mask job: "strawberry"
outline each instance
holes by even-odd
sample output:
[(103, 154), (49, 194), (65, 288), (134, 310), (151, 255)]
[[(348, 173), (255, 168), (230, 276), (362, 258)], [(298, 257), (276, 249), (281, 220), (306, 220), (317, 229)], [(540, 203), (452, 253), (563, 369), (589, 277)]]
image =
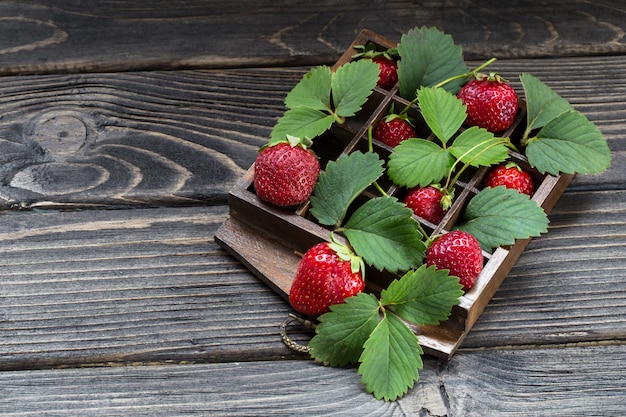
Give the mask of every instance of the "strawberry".
[(476, 126), (484, 128), (491, 132), (500, 132), (509, 128), (515, 119), (519, 106), (517, 93), (505, 80), (495, 73), (487, 74), (477, 74), (475, 78), (464, 85), (456, 96), (467, 106), (467, 115), (466, 124), (470, 126)]
[(447, 191), (443, 191), (440, 187), (431, 185), (426, 187), (415, 187), (408, 189), (403, 201), (418, 216), (434, 224), (439, 224), (447, 212), (451, 204), (452, 197)]
[(300, 262), (289, 293), (289, 300), (293, 308), (300, 313), (316, 316), (328, 312), (332, 305), (342, 303), (346, 298), (357, 294), (363, 290), (365, 285), (362, 273), (363, 265), (361, 258), (356, 256), (346, 246), (335, 243), (322, 242), (307, 250)]
[(472, 287), (483, 268), (483, 257), (480, 245), (474, 236), (464, 231), (456, 230), (441, 235), (433, 240), (426, 251), (426, 263), (429, 267), (434, 265), (437, 269), (445, 269), (449, 270), (450, 275), (457, 276), (466, 291)]
[(400, 57), (396, 48), (392, 48), (382, 51), (377, 50), (376, 44), (369, 43), (366, 45), (356, 45), (354, 48), (360, 52), (351, 57), (355, 59), (370, 59), (379, 66), (379, 78), (377, 84), (378, 87), (389, 90), (398, 82), (397, 67), (397, 59)]
[(416, 133), (406, 117), (394, 114), (390, 114), (385, 119), (381, 120), (374, 131), (373, 138), (382, 142), (391, 147), (394, 147), (404, 140), (416, 137)]
[(530, 174), (524, 171), (515, 163), (512, 162), (505, 165), (501, 165), (494, 168), (489, 171), (483, 182), (483, 187), (494, 187), (503, 185), (508, 188), (512, 188), (517, 190), (521, 193), (531, 196), (534, 192), (534, 184)]
[(290, 136), (290, 142), (282, 142), (262, 148), (255, 161), (254, 186), (257, 197), (262, 200), (280, 207), (289, 207), (303, 203), (310, 197), (320, 172), (320, 165), (316, 156), (311, 150), (306, 148), (306, 142)]
[(372, 61), (376, 63), (379, 67), (379, 78), (377, 84), (380, 87), (384, 89), (389, 90), (396, 84), (398, 80), (397, 69), (397, 65), (396, 61), (386, 56), (381, 55), (372, 58)]

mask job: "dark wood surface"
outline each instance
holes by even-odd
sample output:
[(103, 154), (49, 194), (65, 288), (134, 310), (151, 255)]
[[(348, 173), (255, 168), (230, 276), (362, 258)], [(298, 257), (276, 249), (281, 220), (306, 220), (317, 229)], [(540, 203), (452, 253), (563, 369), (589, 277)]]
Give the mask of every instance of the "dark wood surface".
[[(239, 1), (134, 2), (62, 1), (0, 2), (0, 225), (0, 415), (140, 415), (571, 416), (620, 416), (626, 406), (626, 188), (626, 2), (620, 2), (386, 2), (247, 2)], [(355, 369), (332, 369), (317, 364), (283, 346), (278, 330), (290, 306), (222, 249), (212, 235), (228, 216), (227, 191), (250, 165), (283, 109), (284, 96), (313, 64), (332, 64), (360, 30), (366, 27), (392, 39), (416, 25), (434, 25), (451, 34), (475, 63), (493, 55), (500, 59), (492, 66), (519, 86), (516, 75), (525, 70), (544, 80), (599, 126), (613, 152), (612, 167), (602, 175), (576, 176), (550, 215), (550, 233), (532, 241), (450, 362), (427, 357), (418, 384), (395, 404), (376, 401), (364, 391)]]

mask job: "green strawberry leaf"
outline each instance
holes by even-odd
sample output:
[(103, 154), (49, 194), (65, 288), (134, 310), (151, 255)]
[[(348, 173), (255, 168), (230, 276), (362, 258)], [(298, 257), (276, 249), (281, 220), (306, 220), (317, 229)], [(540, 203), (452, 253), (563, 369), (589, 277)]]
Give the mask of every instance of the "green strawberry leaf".
[(557, 175), (561, 172), (570, 174), (579, 173), (598, 173), (607, 169), (611, 163), (611, 152), (600, 130), (580, 112), (572, 110), (563, 113), (548, 123), (537, 133), (536, 137), (529, 138), (526, 153), (529, 163), (543, 173), (547, 172), (553, 175)]
[(423, 366), (421, 356), (423, 352), (416, 336), (401, 319), (392, 314), (385, 314), (363, 346), (363, 352), (360, 358), (361, 364), (358, 371), (362, 376), (362, 381), (365, 385), (367, 392), (372, 393), (375, 398), (393, 401), (407, 392), (419, 378), (419, 371)]
[(269, 145), (285, 140), (288, 135), (300, 138), (308, 137), (313, 138), (320, 135), (326, 131), (331, 127), (334, 120), (333, 116), (318, 110), (306, 107), (296, 107), (286, 111), (274, 127), (270, 135)]
[(332, 96), (335, 108), (335, 113), (341, 117), (350, 117), (355, 115), (361, 108), (371, 94), (377, 83), (379, 74), (379, 66), (371, 60), (367, 59), (350, 62), (340, 66), (332, 76)]
[(427, 124), (430, 128), (435, 136), (445, 145), (448, 141), (458, 130), (462, 125), (466, 118), (466, 106), (455, 96), (442, 88), (421, 87), (418, 92), (418, 103), (423, 116)]
[(479, 242), (484, 250), (488, 251), (499, 246), (514, 244), (516, 239), (523, 239), (531, 237), (536, 237), (547, 231), (549, 220), (543, 209), (526, 195), (521, 193), (514, 189), (510, 189), (503, 186), (487, 188), (482, 190), (470, 200), (465, 210), (463, 222), (458, 228), (472, 234)]
[(509, 156), (507, 144), (509, 143), (507, 139), (495, 136), (484, 128), (472, 127), (462, 132), (454, 141), (453, 144), (449, 149), (451, 154), (466, 164), (471, 165), (476, 167), (493, 165), (506, 160)]
[(457, 277), (450, 276), (447, 270), (440, 270), (422, 265), (419, 269), (407, 272), (401, 279), (393, 281), (381, 294), (381, 302), (385, 307), (404, 319), (418, 325), (429, 324), (435, 326), (449, 317), (452, 306), (459, 303), (459, 297), (464, 293)]
[(375, 296), (365, 293), (360, 293), (355, 296), (346, 298), (344, 303), (331, 306), (331, 311), (319, 317), (320, 324), (316, 328), (316, 334), (309, 343), (310, 355), (318, 361), (331, 366), (344, 366), (350, 363), (357, 363), (362, 352), (364, 343), (377, 325), (379, 320), (379, 303)]
[[(397, 48), (400, 58), (398, 65), (398, 76), (401, 96), (410, 101), (414, 99), (418, 89), (422, 86), (433, 86), (454, 76), (460, 75), (468, 72), (469, 68), (464, 63), (461, 47), (454, 44), (452, 37), (443, 33), (436, 28), (427, 28), (423, 27), (413, 29), (402, 36)], [(466, 80), (458, 79), (445, 84), (444, 88), (455, 94)]]
[(527, 105), (527, 132), (537, 128), (543, 127), (556, 117), (565, 112), (573, 109), (572, 105), (565, 99), (560, 96), (553, 90), (531, 74), (524, 73), (519, 76), (524, 89)]
[[(319, 176), (312, 195), (310, 199), (311, 203), (311, 212), (322, 225), (338, 225), (343, 221), (349, 206), (357, 196), (382, 175), (383, 171), (383, 162), (376, 153), (370, 152), (365, 153), (359, 152), (354, 152), (349, 155), (343, 154), (335, 161), (329, 161), (325, 169)], [(354, 175), (357, 171), (359, 175)]]
[(426, 186), (430, 184), (439, 182), (448, 175), (448, 173), (454, 163), (454, 158), (448, 149), (441, 148), (438, 144), (424, 139), (411, 138), (402, 142), (396, 146), (391, 154), (387, 165), (389, 177), (395, 184), (408, 187), (421, 186)]
[(278, 121), (270, 134), (269, 145), (285, 140), (288, 135), (302, 138), (306, 137), (312, 139), (324, 133), (331, 127), (333, 122), (343, 123), (344, 118), (352, 116), (358, 111), (367, 100), (376, 85), (378, 77), (378, 66), (370, 60), (363, 60), (345, 64), (333, 73), (328, 66), (318, 66), (305, 75), (288, 94), (285, 99), (285, 103), (288, 109)]
[(326, 66), (320, 66), (312, 69), (309, 73), (305, 74), (295, 87), (289, 92), (285, 99), (285, 103), (288, 108), (305, 107), (317, 110), (330, 112), (332, 108), (330, 102), (332, 73), (330, 68)]
[(412, 217), (413, 211), (393, 197), (380, 197), (369, 200), (357, 209), (350, 217), (344, 227), (343, 231), (357, 255), (361, 256), (366, 263), (380, 270), (385, 269), (393, 273), (400, 271), (405, 271), (418, 266), (422, 263), (425, 250), (425, 245), (416, 223)]

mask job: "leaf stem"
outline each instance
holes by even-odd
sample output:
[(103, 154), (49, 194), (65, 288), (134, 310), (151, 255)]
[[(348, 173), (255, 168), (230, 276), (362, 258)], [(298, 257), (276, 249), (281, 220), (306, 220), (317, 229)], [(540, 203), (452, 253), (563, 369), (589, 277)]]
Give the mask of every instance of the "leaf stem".
[(333, 117), (335, 122), (341, 125), (342, 124), (345, 122), (345, 118), (343, 117), (338, 115), (335, 111), (331, 111), (331, 113)]
[(422, 235), (426, 241), (429, 241), (428, 233), (425, 230), (419, 221), (415, 221), (416, 225), (417, 223), (417, 228), (418, 230)]
[[(455, 80), (469, 77), (476, 74), (483, 69), (492, 63), (496, 61), (496, 58), (491, 58), (479, 66), (472, 70), (468, 72), (451, 77), (440, 82), (433, 86), (433, 88), (439, 88)], [(418, 95), (416, 93), (416, 97), (408, 103), (406, 107), (397, 115), (401, 116), (407, 113), (411, 106), (417, 103), (418, 99)]]
[(469, 77), (476, 74), (484, 68), (496, 61), (496, 58), (492, 58), (487, 61), (474, 69), (466, 73), (457, 75), (449, 78), (440, 82), (434, 86), (434, 88), (441, 87), (450, 82), (458, 79), (465, 78)]
[[(368, 128), (368, 150), (369, 152), (373, 152), (373, 127), (370, 125)], [(373, 186), (380, 192), (383, 197), (389, 197), (389, 196), (385, 190), (381, 187), (377, 181), (373, 181)]]
[[(462, 174), (471, 164), (475, 160), (482, 154), (487, 151), (501, 144), (506, 144), (511, 142), (507, 138), (503, 138), (494, 136), (489, 139), (477, 144), (456, 159), (450, 170), (450, 174), (445, 185), (444, 189), (447, 189), (459, 179)], [(462, 158), (471, 153), (472, 151), (488, 142), (493, 142), (483, 149), (477, 154), (469, 161), (465, 163), (461, 169), (456, 174), (453, 179), (451, 174), (454, 172), (455, 168), (459, 162), (462, 162)]]

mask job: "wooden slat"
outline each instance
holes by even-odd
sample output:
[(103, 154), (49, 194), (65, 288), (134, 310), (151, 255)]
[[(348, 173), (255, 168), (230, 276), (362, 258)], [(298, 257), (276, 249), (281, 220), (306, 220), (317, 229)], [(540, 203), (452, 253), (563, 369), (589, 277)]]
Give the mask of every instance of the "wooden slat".
[(399, 417), (408, 415), (400, 404), (378, 401), (364, 391), (360, 383), (360, 378), (354, 369), (337, 369), (327, 368), (309, 361), (277, 361), (273, 362), (238, 362), (203, 365), (145, 366), (6, 372), (0, 373), (0, 384), (4, 387), (0, 397), (0, 408), (3, 416), (33, 416), (38, 415), (55, 416), (183, 416), (297, 416), (330, 415)]
[[(5, 77), (0, 88), (0, 107), (4, 111), (0, 123), (0, 208), (66, 206), (119, 206), (165, 204), (225, 203), (228, 190), (252, 163), (259, 147), (266, 142), (271, 129), (284, 110), (283, 98), (306, 72), (308, 66), (288, 69), (246, 69), (209, 71), (142, 72), (134, 73)], [(626, 115), (626, 56), (611, 57), (546, 60), (499, 60), (492, 66), (512, 81), (521, 92), (518, 76), (523, 70), (532, 73), (554, 88), (597, 124), (607, 139), (614, 154), (612, 169), (598, 176), (576, 176), (571, 189), (622, 189), (626, 179), (626, 143), (623, 139)], [(605, 76), (598, 76), (598, 68), (603, 68)]]
[[(25, 369), (99, 363), (269, 360), (297, 355), (282, 344), (277, 329), (290, 310), (287, 303), (213, 242), (212, 235), (227, 216), (227, 206), (211, 207), (195, 206), (175, 208), (57, 212), (23, 212), (4, 215), (0, 227), (0, 369)], [(626, 201), (623, 191), (616, 194), (608, 192), (567, 192), (551, 214), (553, 231), (531, 243), (461, 348), (622, 340), (626, 337), (626, 303), (623, 219)], [(311, 335), (294, 328), (294, 336), (305, 342)]]
[(420, 380), (405, 397), (394, 403), (377, 401), (365, 392), (355, 369), (332, 369), (307, 361), (241, 362), (210, 364), (140, 366), (0, 372), (0, 383), (3, 388), (0, 398), (0, 407), (4, 416), (56, 416), (167, 415), (256, 416), (279, 415), (420, 416), (564, 416), (621, 416), (626, 404), (626, 379), (622, 378), (626, 370), (626, 345), (541, 349), (501, 350), (461, 352), (447, 365), (428, 359), (420, 373)]
[(266, 142), (275, 120), (284, 112), (283, 101), (286, 94), (306, 71), (301, 70), (255, 70), (219, 72), (168, 72), (63, 76), (6, 77), (0, 89), (0, 106), (4, 112), (0, 124), (0, 177), (5, 186), (0, 190), (0, 207), (26, 207), (64, 204), (73, 206), (108, 205), (224, 203), (229, 189), (251, 164), (260, 146)]
[(5, 214), (0, 230), (0, 370), (114, 362), (268, 360), (295, 354), (283, 345), (279, 335), (279, 326), (289, 313), (289, 306), (213, 242), (212, 235), (225, 218), (227, 210), (223, 206), (211, 208), (202, 207), (162, 209)]
[(489, 0), (479, 2), (456, 0), (427, 4), (404, 1), (361, 2), (357, 1), (287, 2), (230, 0), (173, 2), (169, 1), (128, 1), (96, 0), (76, 2), (41, 1), (3, 2), (0, 6), (2, 33), (0, 40), (0, 74), (92, 72), (164, 69), (302, 65), (334, 62), (361, 29), (368, 28), (397, 41), (401, 34), (416, 26), (436, 26), (448, 33), (465, 48), (467, 58), (502, 57), (544, 57), (576, 55), (620, 54), (626, 51), (623, 33), (626, 29), (626, 8), (623, 1), (588, 1), (512, 3)]
[(447, 415), (468, 417), (497, 416), (622, 416), (626, 400), (625, 357), (626, 345), (594, 346), (566, 348), (473, 352), (456, 356), (441, 373), (442, 386), (445, 391), (445, 397), (450, 405)]

